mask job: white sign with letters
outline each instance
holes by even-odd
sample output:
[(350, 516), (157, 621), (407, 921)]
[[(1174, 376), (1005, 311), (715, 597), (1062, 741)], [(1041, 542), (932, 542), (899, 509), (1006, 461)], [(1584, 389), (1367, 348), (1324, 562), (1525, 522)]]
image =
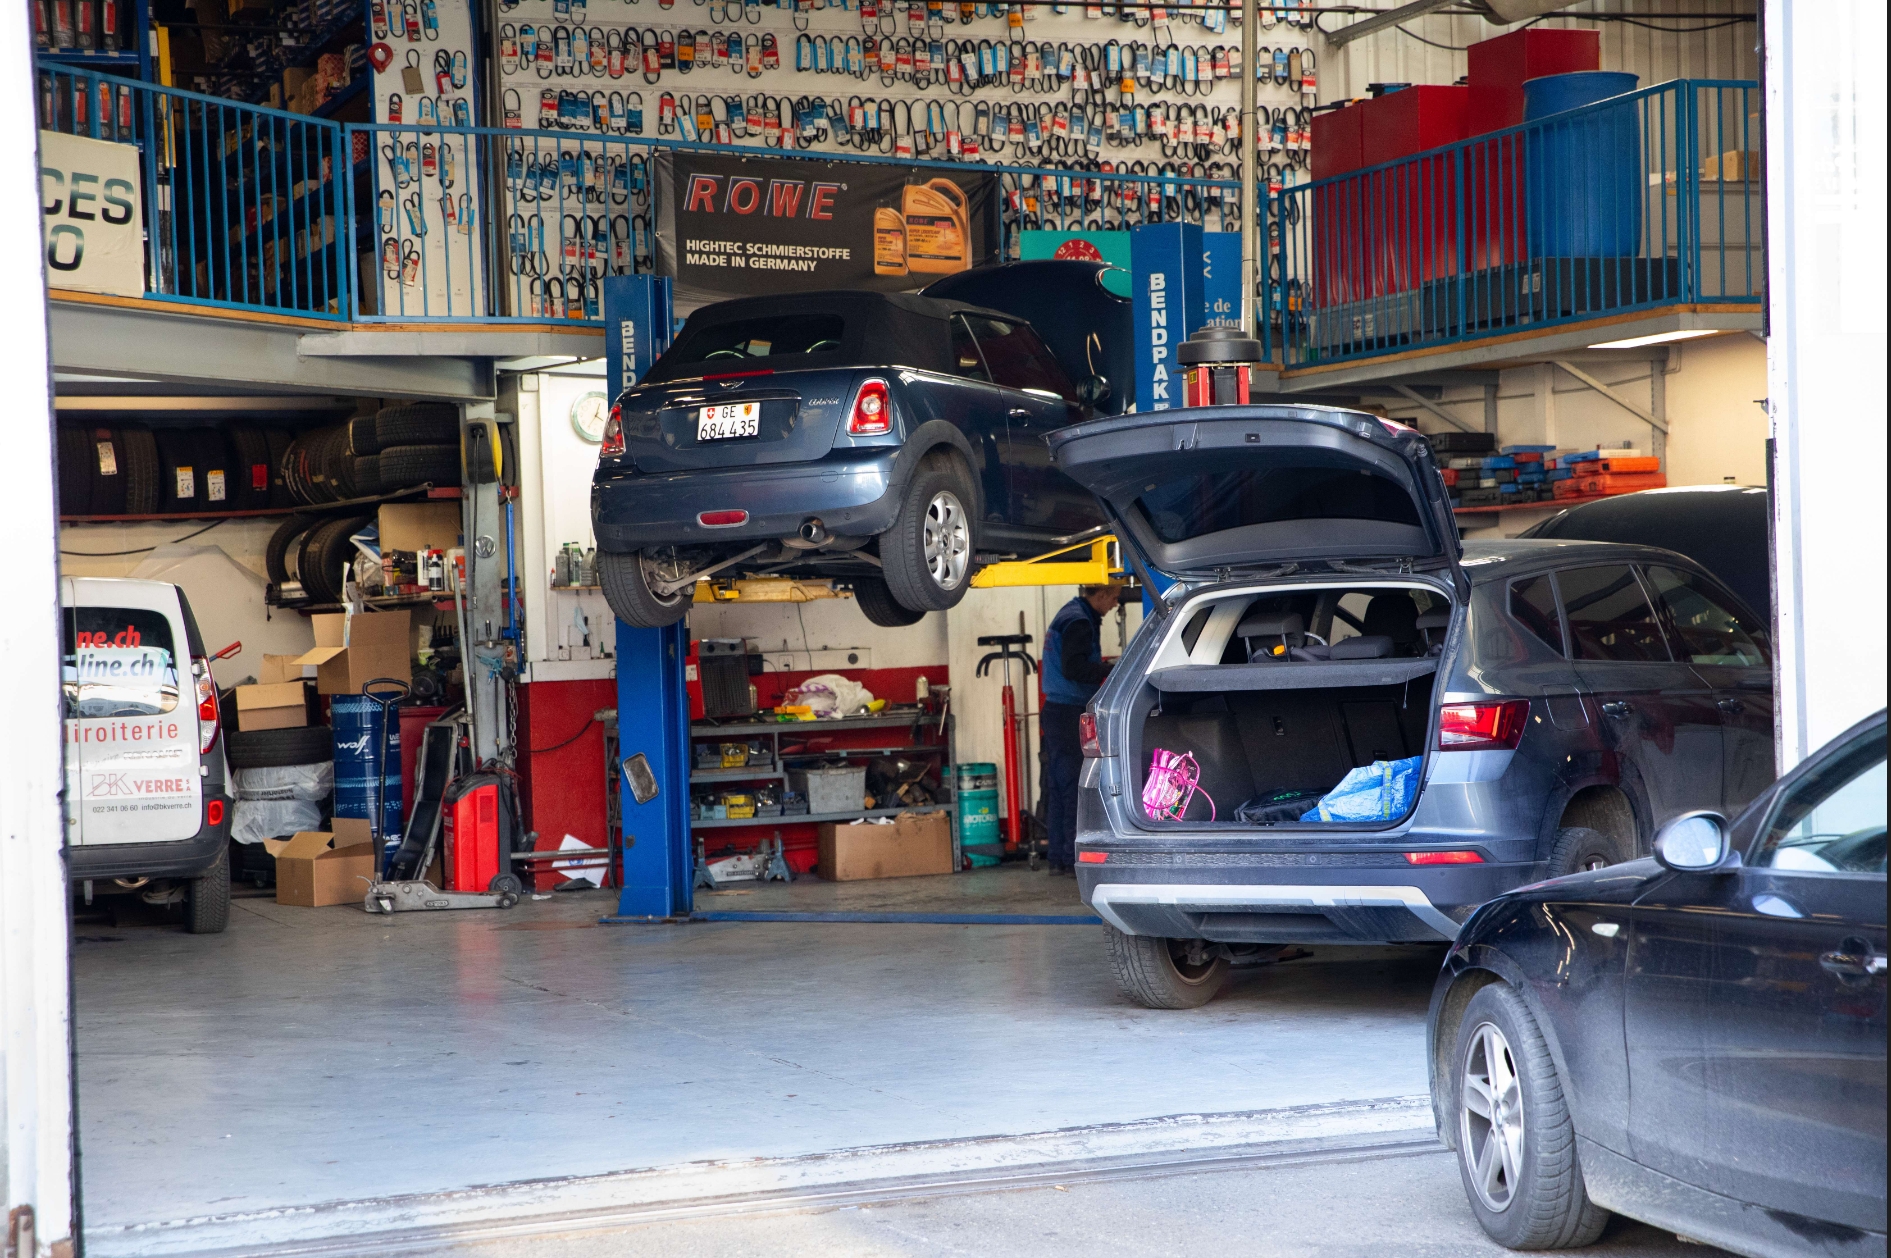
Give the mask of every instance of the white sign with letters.
[(44, 130), (40, 134), (42, 217), (48, 287), (138, 297), (146, 291), (137, 147)]

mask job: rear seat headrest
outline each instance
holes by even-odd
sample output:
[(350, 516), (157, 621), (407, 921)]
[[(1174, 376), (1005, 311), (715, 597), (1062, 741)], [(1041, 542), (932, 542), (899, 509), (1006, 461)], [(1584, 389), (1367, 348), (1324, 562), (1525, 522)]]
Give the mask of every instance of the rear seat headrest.
[(1298, 613), (1260, 612), (1248, 616), (1237, 627), (1236, 636), (1243, 639), (1261, 637), (1283, 637), (1305, 634), (1303, 618)]
[(1390, 657), (1393, 652), (1393, 639), (1386, 635), (1362, 635), (1339, 640), (1331, 645), (1329, 658), (1334, 660), (1351, 659), (1377, 659)]
[(1421, 630), (1447, 628), (1449, 623), (1450, 615), (1449, 609), (1436, 609), (1419, 614), (1415, 627)]

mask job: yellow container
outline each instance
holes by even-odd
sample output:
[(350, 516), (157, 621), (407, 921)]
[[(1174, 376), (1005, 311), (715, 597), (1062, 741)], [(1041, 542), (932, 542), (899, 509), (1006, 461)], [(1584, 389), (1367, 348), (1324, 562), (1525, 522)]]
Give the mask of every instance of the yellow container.
[(903, 276), (908, 275), (906, 223), (901, 211), (881, 206), (874, 212), (873, 241), (874, 274), (888, 276)]
[(726, 792), (720, 797), (725, 810), (726, 818), (731, 820), (744, 819), (752, 819), (755, 815), (756, 804), (754, 795), (746, 792)]
[(963, 191), (952, 179), (936, 178), (923, 185), (908, 185), (903, 189), (902, 208), (905, 230), (905, 262), (909, 272), (950, 274), (968, 269), (970, 265), (969, 206)]

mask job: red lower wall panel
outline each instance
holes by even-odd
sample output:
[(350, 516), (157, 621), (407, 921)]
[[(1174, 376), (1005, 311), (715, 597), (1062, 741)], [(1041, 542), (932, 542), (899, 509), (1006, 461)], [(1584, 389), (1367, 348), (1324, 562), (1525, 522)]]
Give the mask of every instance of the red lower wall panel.
[[(607, 789), (602, 726), (591, 719), (597, 710), (616, 706), (616, 682), (609, 678), (577, 681), (537, 681), (518, 687), (521, 800), (526, 831), (538, 831), (538, 850), (558, 849), (564, 834), (572, 834), (587, 846), (606, 846)], [(542, 872), (537, 881), (541, 890), (561, 880), (554, 875)]]
[[(605, 846), (606, 790), (602, 727), (594, 724), (580, 732), (595, 711), (617, 705), (614, 679), (558, 682), (533, 682), (519, 687), (521, 799), (526, 829), (539, 832), (538, 849), (555, 850), (567, 832), (589, 846)], [(790, 866), (798, 873), (810, 872), (816, 862), (817, 828), (812, 823), (786, 824), (771, 818), (751, 827), (728, 827), (703, 832), (712, 857), (724, 848), (743, 853), (780, 830)], [(949, 685), (946, 665), (924, 667), (828, 670), (856, 680), (890, 703), (913, 703), (918, 678), (925, 676), (931, 685)], [(751, 676), (759, 707), (765, 710), (781, 702), (783, 695), (816, 672), (768, 672)], [(883, 745), (887, 731), (866, 730), (844, 734), (835, 730), (835, 747)], [(537, 884), (543, 890), (559, 879), (544, 873)], [(826, 733), (817, 723), (804, 723), (800, 728)]]

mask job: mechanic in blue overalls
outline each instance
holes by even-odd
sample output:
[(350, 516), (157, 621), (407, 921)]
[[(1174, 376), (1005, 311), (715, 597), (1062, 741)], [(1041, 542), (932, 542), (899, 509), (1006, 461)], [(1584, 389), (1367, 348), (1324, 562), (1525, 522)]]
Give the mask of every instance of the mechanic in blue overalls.
[(1040, 733), (1045, 762), (1045, 789), (1048, 818), (1049, 870), (1054, 875), (1071, 873), (1075, 860), (1077, 796), (1082, 759), (1078, 720), (1110, 671), (1101, 656), (1101, 618), (1120, 604), (1124, 587), (1113, 584), (1086, 586), (1054, 617), (1046, 634), (1041, 666), (1044, 703), (1040, 716)]

